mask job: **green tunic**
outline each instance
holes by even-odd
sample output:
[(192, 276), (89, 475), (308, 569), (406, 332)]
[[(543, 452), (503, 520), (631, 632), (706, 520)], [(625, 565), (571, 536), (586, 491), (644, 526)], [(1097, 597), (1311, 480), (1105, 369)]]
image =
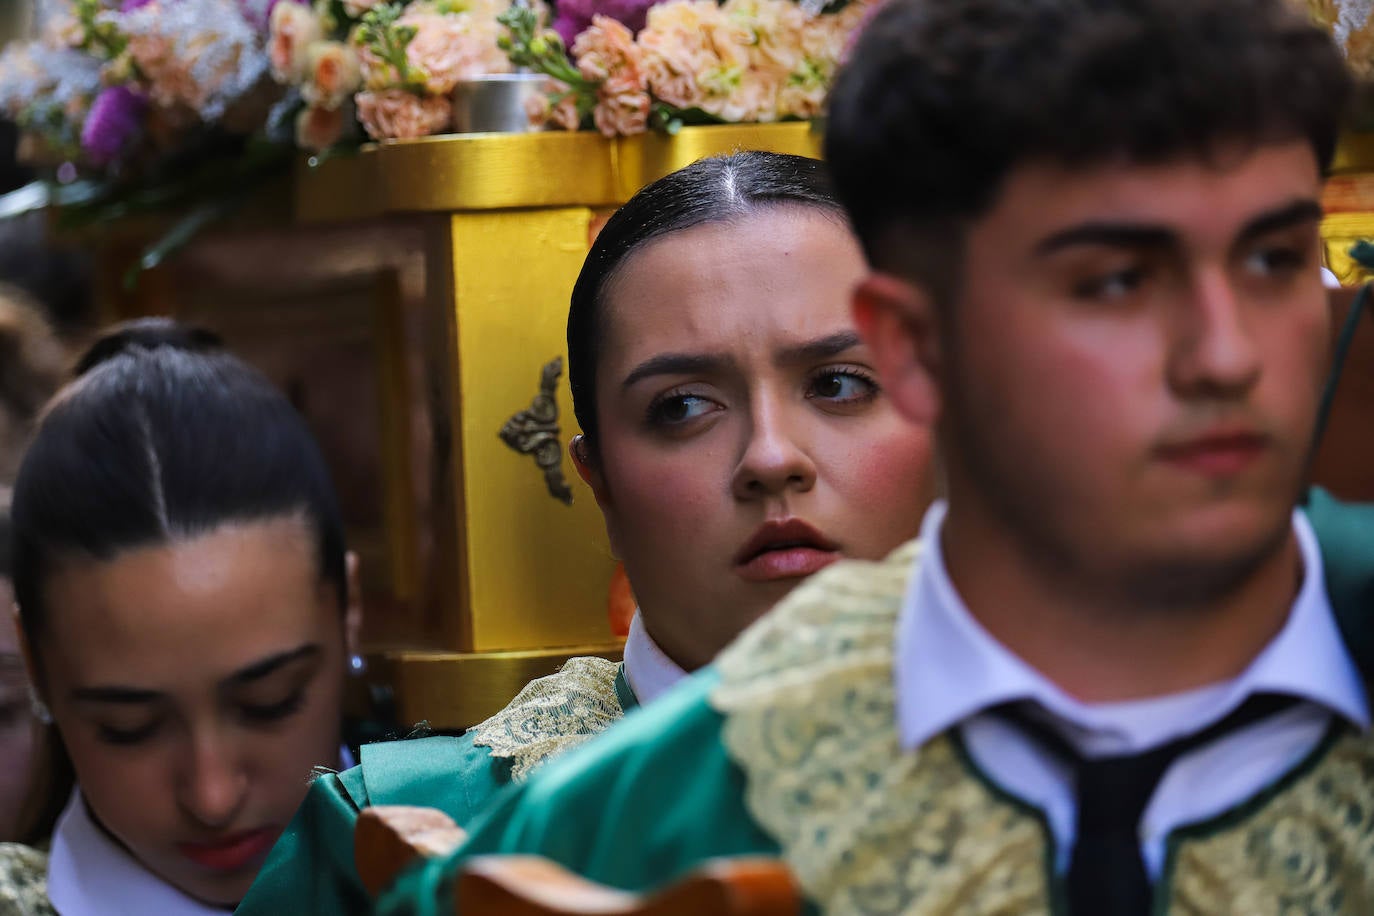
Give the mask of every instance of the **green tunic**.
[[(456, 855), (410, 871), (380, 902), (377, 912), (391, 915), (451, 913), (451, 880), (464, 859), (476, 854), (517, 852), (544, 855), (594, 880), (634, 891), (659, 887), (711, 857), (757, 854), (780, 857), (798, 878), (811, 912), (834, 914), (1035, 914), (1062, 910), (1062, 888), (1054, 870), (1053, 838), (1041, 812), (1007, 795), (975, 768), (954, 729), (913, 752), (902, 751), (895, 727), (892, 636), (917, 550), (910, 544), (881, 564), (836, 564), (797, 590), (687, 685), (507, 794), (471, 826), (472, 838)], [(1242, 806), (1171, 834), (1158, 894), (1159, 910), (1174, 913), (1374, 913), (1374, 739), (1337, 722), (1309, 758)], [(1374, 607), (1374, 509), (1341, 505), (1318, 492), (1306, 510), (1321, 542), (1328, 592), (1345, 640), (1368, 682), (1374, 649), (1368, 611)]]
[(623, 717), (637, 703), (619, 666), (599, 658), (572, 658), (559, 673), (530, 683), (504, 710), (460, 737), (436, 737), (363, 745), (358, 766), (341, 773), (319, 775), (236, 914), (322, 913), (367, 913), (371, 903), (354, 868), (353, 831), (359, 810), (370, 805), (414, 805), (440, 809), (463, 826), (504, 786), (521, 780), (547, 759), (589, 739)]

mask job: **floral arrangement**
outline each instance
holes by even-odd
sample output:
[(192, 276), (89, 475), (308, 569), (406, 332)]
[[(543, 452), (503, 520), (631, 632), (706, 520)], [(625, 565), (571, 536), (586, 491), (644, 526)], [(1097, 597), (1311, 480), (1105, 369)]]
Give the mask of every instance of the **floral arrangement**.
[(75, 0), (66, 10), (47, 16), (40, 39), (8, 49), (0, 59), (0, 111), (25, 131), (25, 151), (34, 159), (122, 171), (159, 154), (185, 148), (189, 134), (206, 125), (218, 125), (231, 132), (252, 133), (268, 114), (261, 91), (268, 66), (255, 18), (261, 18), (261, 0)]
[(652, 126), (672, 132), (685, 123), (760, 122), (812, 118), (821, 113), (825, 95), (855, 33), (874, 9), (870, 0), (855, 0), (834, 13), (785, 0), (672, 0), (649, 7), (644, 26), (636, 35), (625, 22), (596, 13), (590, 25), (573, 40), (570, 57), (560, 33), (541, 28), (533, 11), (515, 6), (500, 17), (511, 33), (501, 41), (514, 62), (548, 75), (553, 82), (547, 104), (531, 116), (570, 131), (591, 124), (607, 136), (636, 134)]
[(272, 11), (269, 23), (269, 48), (274, 78), (300, 95), (305, 105), (297, 118), (297, 143), (308, 149), (322, 150), (347, 137), (354, 111), (367, 135), (375, 139), (410, 138), (446, 132), (452, 124), (451, 94), (459, 82), (474, 76), (511, 71), (513, 64), (497, 44), (502, 29), (497, 18), (509, 5), (509, 0), (414, 0), (408, 3), (371, 0), (330, 0), (306, 6), (293, 0), (281, 0)]

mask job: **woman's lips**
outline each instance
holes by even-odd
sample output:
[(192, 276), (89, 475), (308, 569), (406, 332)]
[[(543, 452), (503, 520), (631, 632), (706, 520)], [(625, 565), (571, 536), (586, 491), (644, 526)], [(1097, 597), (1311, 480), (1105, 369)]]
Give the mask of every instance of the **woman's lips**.
[(764, 522), (735, 556), (735, 568), (740, 576), (749, 581), (768, 581), (797, 578), (808, 576), (838, 559), (840, 555), (838, 546), (826, 538), (813, 526), (797, 518)]
[(178, 843), (178, 851), (187, 859), (203, 867), (217, 871), (232, 872), (242, 870), (262, 857), (271, 849), (279, 832), (271, 827), (228, 835), (222, 839), (207, 843)]
[(807, 577), (839, 559), (840, 555), (837, 551), (798, 546), (764, 551), (752, 559), (736, 567), (738, 574), (746, 580), (760, 582)]

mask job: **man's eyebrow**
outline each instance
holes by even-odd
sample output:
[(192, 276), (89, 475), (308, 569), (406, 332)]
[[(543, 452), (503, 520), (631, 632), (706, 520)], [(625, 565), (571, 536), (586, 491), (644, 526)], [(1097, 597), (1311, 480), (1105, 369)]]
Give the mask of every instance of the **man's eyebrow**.
[(1320, 221), (1324, 215), (1324, 211), (1319, 202), (1311, 199), (1301, 199), (1260, 215), (1249, 222), (1238, 235), (1237, 244), (1243, 244), (1272, 233), (1307, 223)]
[(834, 357), (862, 344), (862, 340), (856, 331), (848, 330), (834, 333), (797, 345), (784, 348), (777, 353), (776, 362), (781, 365), (791, 365), (821, 361)]
[(658, 375), (696, 374), (717, 371), (732, 365), (733, 361), (727, 356), (719, 354), (666, 353), (654, 356), (641, 363), (629, 372), (622, 383), (622, 388), (627, 388), (645, 378)]
[(306, 658), (319, 656), (323, 650), (318, 644), (310, 643), (297, 648), (276, 654), (254, 663), (230, 675), (222, 682), (224, 686), (237, 686), (263, 678), (296, 661)]
[(1148, 248), (1157, 249), (1169, 247), (1177, 242), (1177, 235), (1171, 230), (1161, 226), (1133, 223), (1091, 222), (1073, 226), (1055, 233), (1043, 239), (1035, 246), (1034, 253), (1042, 257), (1056, 253), (1064, 249), (1081, 245), (1136, 249)]

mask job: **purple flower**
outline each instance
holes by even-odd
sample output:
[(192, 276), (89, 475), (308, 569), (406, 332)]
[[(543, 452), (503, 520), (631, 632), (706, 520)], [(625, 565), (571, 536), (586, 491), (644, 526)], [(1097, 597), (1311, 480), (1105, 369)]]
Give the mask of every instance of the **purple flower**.
[(557, 16), (553, 25), (567, 47), (571, 47), (577, 35), (591, 25), (593, 16), (598, 14), (619, 20), (635, 34), (644, 27), (648, 9), (660, 0), (557, 0)]
[(98, 166), (106, 166), (118, 160), (132, 144), (141, 128), (143, 115), (147, 107), (147, 99), (126, 86), (116, 86), (103, 90), (94, 101), (82, 129), (81, 145), (91, 162)]
[(120, 12), (129, 12), (140, 8), (152, 2), (152, 0), (122, 0), (120, 7)]

